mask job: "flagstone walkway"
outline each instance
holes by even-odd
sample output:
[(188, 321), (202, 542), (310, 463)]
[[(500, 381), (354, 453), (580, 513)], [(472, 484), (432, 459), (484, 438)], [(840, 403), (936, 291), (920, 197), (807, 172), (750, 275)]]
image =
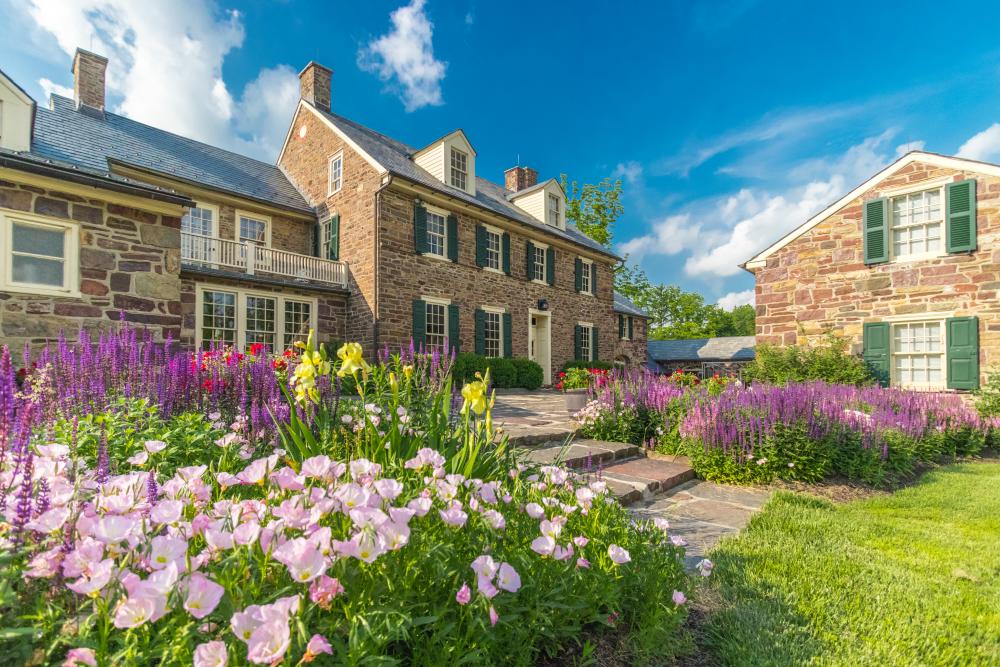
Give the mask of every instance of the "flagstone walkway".
[(530, 392), (498, 391), (493, 411), (494, 423), (502, 425), (518, 446), (529, 446), (552, 442), (564, 442), (569, 435), (575, 434), (579, 427), (565, 407), (565, 398), (561, 392), (549, 390), (540, 390)]

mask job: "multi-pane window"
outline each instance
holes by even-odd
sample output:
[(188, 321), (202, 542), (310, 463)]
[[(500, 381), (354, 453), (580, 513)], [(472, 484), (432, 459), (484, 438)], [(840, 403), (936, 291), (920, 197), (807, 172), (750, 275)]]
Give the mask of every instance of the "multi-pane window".
[(337, 192), (341, 189), (343, 182), (343, 153), (339, 153), (331, 158), (329, 164), (329, 194), (333, 194)]
[(589, 361), (592, 360), (592, 327), (588, 326), (582, 326), (582, 333), (580, 343), (580, 359)]
[(66, 228), (59, 226), (52, 226), (13, 222), (11, 230), (11, 282), (24, 285), (37, 285), (46, 288), (63, 289), (67, 284), (66, 267)]
[(487, 229), (486, 234), (486, 267), (498, 270), (501, 269), (501, 234)]
[(246, 347), (258, 343), (263, 344), (270, 350), (275, 350), (276, 316), (276, 302), (274, 298), (260, 296), (248, 295), (245, 301), (246, 318), (245, 341)]
[(531, 278), (534, 280), (545, 281), (546, 275), (546, 248), (542, 247), (534, 246), (533, 249), (534, 256), (532, 266), (533, 270)]
[(214, 344), (235, 345), (237, 341), (237, 294), (231, 292), (207, 291), (202, 294), (202, 321), (201, 336), (202, 346), (207, 349)]
[(891, 198), (893, 257), (902, 257), (942, 253), (943, 210), (941, 189), (934, 189)]
[(894, 378), (895, 384), (914, 386), (941, 386), (944, 382), (943, 364), (944, 360), (944, 327), (942, 321), (932, 322), (900, 323), (892, 325), (892, 355)]
[(431, 211), (427, 211), (427, 247), (428, 253), (438, 255), (443, 257), (446, 256), (446, 219), (444, 216)]
[(632, 337), (632, 333), (633, 321), (631, 316), (626, 316), (622, 314), (618, 314), (619, 326), (619, 335), (621, 340), (630, 340)]
[(286, 349), (293, 346), (296, 341), (303, 341), (307, 339), (311, 321), (312, 303), (286, 300), (284, 308), (284, 332), (283, 345)]
[(214, 209), (203, 207), (195, 207), (188, 210), (182, 218), (181, 231), (185, 233), (194, 234), (202, 236), (212, 236), (214, 232)]
[(548, 224), (558, 227), (560, 218), (560, 198), (556, 195), (550, 193), (548, 196), (548, 212), (547, 214)]
[(467, 154), (452, 147), (450, 157), (451, 185), (462, 190), (466, 190), (467, 184), (468, 158)]
[(326, 259), (335, 260), (339, 260), (339, 236), (340, 220), (339, 215), (330, 218), (322, 222), (321, 227), (321, 241), (320, 256)]
[(425, 344), (428, 349), (444, 349), (445, 341), (447, 334), (447, 307), (443, 304), (428, 302), (426, 304), (426, 321)]
[(502, 341), (502, 317), (500, 312), (485, 311), (484, 329), (485, 351), (485, 356), (490, 357), (501, 357), (503, 348)]
[(581, 265), (581, 292), (588, 293), (592, 292), (591, 285), (591, 273), (592, 267), (591, 263), (584, 261)]
[(247, 242), (259, 245), (266, 245), (267, 241), (267, 221), (263, 219), (253, 217), (241, 214), (239, 217), (239, 240), (242, 242)]

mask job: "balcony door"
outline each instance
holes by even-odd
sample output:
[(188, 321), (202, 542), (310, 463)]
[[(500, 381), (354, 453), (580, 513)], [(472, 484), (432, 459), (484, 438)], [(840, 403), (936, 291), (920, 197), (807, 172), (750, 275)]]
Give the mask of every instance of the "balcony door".
[(213, 256), (215, 232), (218, 214), (218, 208), (199, 204), (186, 212), (181, 221), (181, 254), (184, 261), (203, 263), (211, 263)]

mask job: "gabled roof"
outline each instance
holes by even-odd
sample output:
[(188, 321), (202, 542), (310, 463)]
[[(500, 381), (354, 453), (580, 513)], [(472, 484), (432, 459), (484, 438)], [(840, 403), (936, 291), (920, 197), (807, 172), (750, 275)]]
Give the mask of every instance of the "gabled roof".
[(550, 179), (522, 189), (515, 192), (509, 192), (506, 196), (508, 200), (513, 201), (521, 197), (546, 187), (550, 183), (555, 183), (558, 188), (562, 190), (561, 184), (554, 178), (550, 178)]
[(415, 158), (416, 156), (429, 150), (455, 135), (460, 135), (464, 143), (467, 145), (474, 156), (479, 156), (465, 132), (460, 128), (458, 128), (437, 139), (426, 146), (413, 152), (410, 158)]
[(949, 156), (923, 151), (911, 151), (889, 165), (836, 201), (809, 219), (804, 223), (740, 266), (746, 269), (760, 268), (767, 257), (790, 243), (835, 213), (840, 209), (875, 186), (878, 182), (888, 177), (914, 162), (922, 162), (938, 166), (960, 170), (968, 170), (1000, 177), (1000, 165), (970, 159)]
[(508, 191), (502, 186), (477, 176), (476, 181), (476, 194), (472, 195), (443, 183), (413, 161), (410, 156), (415, 152), (414, 148), (332, 112), (323, 111), (310, 104), (303, 102), (304, 106), (322, 118), (361, 152), (363, 157), (378, 167), (397, 176), (529, 226), (543, 233), (562, 238), (617, 260), (621, 258), (568, 223), (565, 230), (558, 229), (540, 222), (507, 200)]
[(756, 340), (754, 336), (735, 336), (733, 337), (722, 337), (676, 340), (649, 340), (647, 344), (649, 359), (660, 363), (691, 361), (749, 361), (754, 359)]
[(2, 69), (0, 69), (0, 80), (8, 84), (11, 89), (20, 97), (25, 104), (35, 105), (35, 100), (20, 86), (11, 78), (4, 73)]
[(648, 314), (642, 310), (629, 299), (623, 295), (615, 291), (613, 295), (613, 308), (614, 312), (641, 317), (648, 318)]
[(313, 209), (277, 166), (180, 136), (109, 112), (100, 117), (78, 111), (73, 100), (57, 95), (51, 95), (51, 108), (38, 108), (31, 155), (105, 174), (111, 171), (109, 162), (117, 162), (261, 202), (297, 211), (312, 213)]

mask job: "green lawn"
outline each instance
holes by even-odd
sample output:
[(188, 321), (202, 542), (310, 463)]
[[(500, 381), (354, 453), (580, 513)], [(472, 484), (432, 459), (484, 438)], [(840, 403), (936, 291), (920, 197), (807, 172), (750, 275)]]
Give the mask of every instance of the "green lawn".
[(970, 463), (947, 466), (925, 475), (918, 485), (885, 496), (839, 505), (802, 495), (778, 493), (738, 538), (721, 543), (712, 556), (717, 565), (703, 597), (710, 612), (698, 635), (711, 664), (736, 665), (1000, 665), (1000, 463)]

